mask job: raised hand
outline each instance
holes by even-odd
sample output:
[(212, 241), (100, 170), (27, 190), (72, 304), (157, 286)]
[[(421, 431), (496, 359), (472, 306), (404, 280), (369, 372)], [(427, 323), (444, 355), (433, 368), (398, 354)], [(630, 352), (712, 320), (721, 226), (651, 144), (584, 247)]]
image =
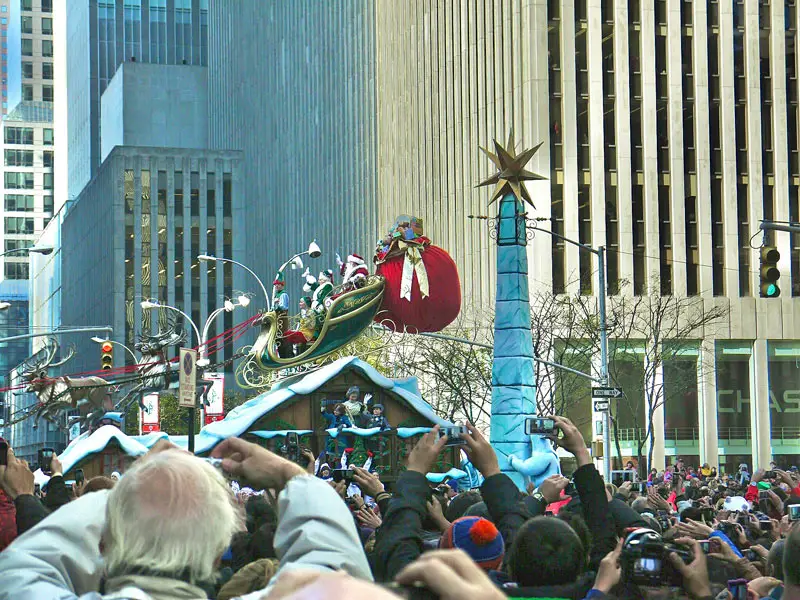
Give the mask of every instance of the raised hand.
[(437, 424), (431, 431), (423, 435), (414, 448), (408, 457), (407, 468), (410, 471), (415, 471), (425, 475), (430, 471), (447, 441), (447, 436), (438, 437), (440, 427)]
[(295, 463), (281, 457), (255, 444), (236, 438), (228, 438), (215, 447), (211, 453), (212, 458), (222, 458), (222, 470), (244, 479), (256, 489), (275, 489), (279, 491), (283, 489), (290, 479), (299, 475), (307, 475), (307, 471)]
[(27, 462), (23, 459), (17, 459), (14, 455), (13, 451), (10, 447), (7, 452), (7, 466), (0, 466), (0, 486), (13, 501), (19, 496), (27, 494), (33, 495), (35, 490), (34, 475), (30, 469)]
[(494, 449), (486, 439), (473, 424), (467, 422), (467, 433), (462, 434), (462, 438), (466, 441), (467, 445), (465, 450), (474, 466), (486, 479), (494, 475), (500, 473), (499, 463)]

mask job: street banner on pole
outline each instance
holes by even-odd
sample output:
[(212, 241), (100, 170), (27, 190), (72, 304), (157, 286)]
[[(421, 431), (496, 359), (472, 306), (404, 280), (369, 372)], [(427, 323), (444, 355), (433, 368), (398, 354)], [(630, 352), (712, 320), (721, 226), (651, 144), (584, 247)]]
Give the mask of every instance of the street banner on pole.
[(209, 403), (205, 408), (205, 425), (224, 419), (224, 373), (216, 372), (204, 374), (204, 379), (213, 382), (207, 396)]
[(157, 393), (152, 394), (148, 394), (143, 397), (143, 404), (145, 408), (140, 410), (140, 423), (141, 433), (160, 432), (159, 403), (159, 397)]
[(179, 391), (179, 405), (182, 407), (195, 408), (196, 404), (196, 369), (197, 351), (192, 349), (181, 348), (179, 356), (180, 360)]

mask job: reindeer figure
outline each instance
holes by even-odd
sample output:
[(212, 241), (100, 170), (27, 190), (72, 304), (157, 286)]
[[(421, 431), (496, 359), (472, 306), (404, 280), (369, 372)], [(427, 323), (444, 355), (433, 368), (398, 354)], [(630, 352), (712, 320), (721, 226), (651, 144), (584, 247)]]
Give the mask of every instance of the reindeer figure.
[(178, 381), (177, 373), (178, 365), (167, 361), (166, 350), (171, 347), (180, 346), (186, 339), (186, 330), (178, 326), (175, 318), (166, 317), (166, 326), (154, 335), (140, 334), (134, 348), (142, 355), (138, 362), (137, 372), (142, 378), (126, 393), (124, 397), (116, 406), (124, 411), (133, 400), (138, 400), (139, 406), (144, 409), (142, 397), (145, 393), (166, 389)]
[(77, 409), (80, 413), (82, 424), (86, 421), (100, 416), (112, 408), (108, 382), (100, 377), (71, 378), (67, 376), (50, 377), (47, 370), (61, 366), (70, 360), (74, 355), (74, 348), (70, 348), (66, 357), (56, 363), (52, 363), (60, 347), (55, 338), (48, 338), (43, 348), (20, 365), (19, 370), (23, 379), (27, 381), (26, 391), (37, 394), (38, 405), (34, 413), (35, 421), (34, 428), (38, 427), (39, 418), (43, 418), (61, 426), (58, 419), (61, 413)]

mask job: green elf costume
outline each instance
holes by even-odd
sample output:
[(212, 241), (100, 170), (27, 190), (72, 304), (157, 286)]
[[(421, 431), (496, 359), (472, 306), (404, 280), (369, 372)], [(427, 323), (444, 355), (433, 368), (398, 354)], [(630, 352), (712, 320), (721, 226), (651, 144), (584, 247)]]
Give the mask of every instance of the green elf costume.
[(333, 275), (333, 271), (328, 269), (319, 273), (318, 284), (313, 293), (311, 308), (318, 313), (323, 313), (326, 309), (326, 300), (332, 296), (334, 288), (332, 281)]

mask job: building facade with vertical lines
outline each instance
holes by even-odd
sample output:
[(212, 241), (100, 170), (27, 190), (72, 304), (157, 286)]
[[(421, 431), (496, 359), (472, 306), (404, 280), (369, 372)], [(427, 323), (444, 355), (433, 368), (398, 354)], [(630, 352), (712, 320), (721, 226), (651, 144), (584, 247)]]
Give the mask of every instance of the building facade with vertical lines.
[[(167, 316), (176, 317), (167, 310), (145, 311), (140, 306), (142, 300), (149, 299), (182, 309), (201, 328), (210, 314), (220, 307), (225, 298), (235, 297), (234, 272), (229, 263), (210, 263), (206, 269), (196, 258), (201, 254), (230, 257), (242, 252), (234, 235), (242, 216), (240, 170), (240, 152), (125, 146), (117, 146), (103, 163), (97, 177), (84, 190), (63, 218), (61, 237), (62, 268), (62, 321), (66, 323), (109, 324), (114, 328), (114, 337), (132, 349), (141, 331), (154, 332), (159, 329), (154, 315), (158, 314), (161, 325)], [(98, 368), (99, 348), (84, 335), (72, 341), (77, 347), (76, 357), (70, 364), (70, 371), (93, 371)], [(209, 325), (209, 339), (238, 323), (242, 315), (226, 312)], [(229, 344), (223, 351), (209, 354), (212, 365), (232, 357), (233, 349)], [(192, 329), (186, 323), (187, 347), (198, 346)], [(123, 354), (115, 360), (116, 364), (130, 364), (131, 357)], [(87, 236), (86, 229), (99, 231), (103, 234)]]
[[(687, 344), (686, 363), (665, 366), (660, 374), (668, 399), (655, 413), (655, 467), (682, 455), (692, 464), (707, 462), (733, 469), (740, 461), (765, 467), (773, 454), (785, 468), (800, 459), (800, 234), (772, 233), (765, 240), (780, 249), (780, 298), (760, 298), (759, 247), (765, 239), (758, 231), (760, 219), (800, 222), (798, 202), (798, 13), (796, 0), (471, 0), (463, 2), (375, 2), (377, 115), (378, 222), (390, 221), (395, 214), (412, 213), (424, 217), (428, 236), (453, 254), (461, 273), (466, 306), (491, 306), (494, 294), (494, 251), (485, 227), (466, 217), (487, 214), (488, 191), (473, 186), (490, 173), (490, 162), (477, 150), (514, 129), (520, 149), (544, 142), (529, 167), (549, 179), (527, 184), (537, 206), (528, 214), (549, 220), (553, 230), (581, 243), (608, 248), (608, 294), (621, 298), (658, 294), (701, 298), (705, 307), (722, 306), (730, 311), (724, 323)], [(595, 256), (538, 232), (528, 246), (532, 290), (551, 290), (554, 294), (597, 295)], [(670, 378), (687, 369), (697, 375), (670, 391)], [(622, 423), (628, 435), (643, 422)], [(600, 414), (591, 414), (595, 438)], [(587, 389), (585, 410), (591, 412)]]
[[(269, 283), (281, 263), (316, 239), (323, 252), (323, 258), (306, 262), (313, 273), (336, 266), (333, 253), (357, 252), (368, 257), (378, 236), (377, 151), (375, 111), (375, 4), (370, 0), (329, 3), (306, 0), (283, 2), (272, 0), (240, 0), (234, 12), (227, 1), (211, 0), (209, 18), (209, 143), (212, 148), (242, 150), (242, 188), (247, 214), (244, 224), (247, 247), (244, 262)], [(296, 307), (302, 281), (298, 271), (287, 274), (287, 288)]]

